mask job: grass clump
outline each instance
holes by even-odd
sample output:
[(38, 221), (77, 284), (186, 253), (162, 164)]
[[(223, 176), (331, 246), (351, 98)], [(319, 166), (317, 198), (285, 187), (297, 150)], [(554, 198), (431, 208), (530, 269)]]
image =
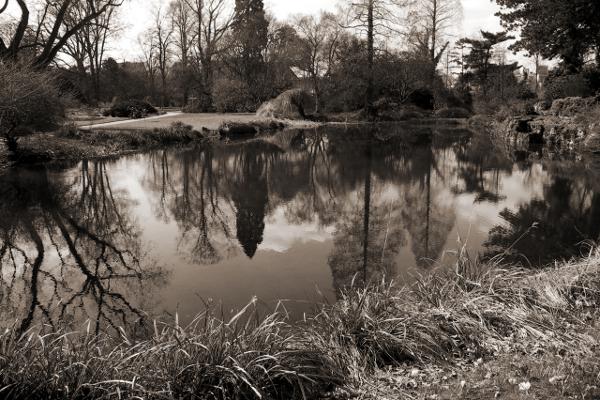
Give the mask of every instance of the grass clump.
[(261, 319), (251, 304), (226, 323), (207, 312), (186, 327), (156, 323), (148, 340), (132, 340), (123, 333), (117, 338), (102, 335), (94, 336), (88, 331), (71, 333), (61, 332), (47, 334), (31, 331), (15, 340), (15, 331), (8, 330), (0, 336), (0, 391), (6, 398), (17, 399), (43, 398), (47, 399), (130, 398), (183, 399), (200, 398), (204, 399), (263, 398), (274, 399), (311, 398), (331, 383), (340, 381), (327, 361), (310, 350), (299, 348), (283, 315), (277, 312)]
[[(337, 304), (320, 306), (313, 317), (294, 324), (280, 311), (261, 319), (251, 304), (226, 323), (207, 311), (186, 328), (155, 323), (147, 339), (134, 340), (122, 332), (118, 337), (92, 336), (88, 333), (43, 333), (31, 331), (18, 338), (11, 329), (0, 336), (0, 391), (12, 398), (26, 398), (31, 393), (40, 398), (110, 398), (115, 397), (237, 399), (318, 399), (326, 393), (342, 396), (343, 390), (368, 399), (374, 381), (385, 371), (391, 371), (394, 382), (412, 382), (421, 372), (431, 380), (440, 371), (452, 370), (464, 389), (463, 375), (470, 378), (487, 375), (482, 366), (492, 366), (497, 386), (516, 373), (513, 366), (515, 358), (525, 363), (524, 369), (538, 370), (543, 360), (578, 360), (583, 366), (599, 354), (595, 323), (600, 295), (600, 253), (594, 253), (583, 260), (562, 264), (541, 272), (512, 269), (498, 262), (485, 264), (472, 262), (463, 253), (453, 271), (440, 271), (421, 278), (413, 285), (402, 287), (383, 281), (365, 288), (353, 287), (341, 292)], [(417, 398), (438, 393), (430, 381), (427, 389), (397, 384), (392, 395), (411, 393)], [(561, 376), (561, 384), (574, 388), (581, 376), (574, 374)], [(554, 384), (546, 378), (529, 384), (535, 389)], [(587, 374), (593, 385), (598, 375)], [(547, 373), (557, 375), (562, 371), (552, 370)]]

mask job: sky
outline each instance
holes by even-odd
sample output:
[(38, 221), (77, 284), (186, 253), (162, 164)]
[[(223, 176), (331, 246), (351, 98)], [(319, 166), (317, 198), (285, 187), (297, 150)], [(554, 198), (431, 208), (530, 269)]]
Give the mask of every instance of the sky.
[[(127, 26), (122, 38), (116, 46), (120, 48), (118, 52), (127, 55), (139, 53), (137, 37), (150, 24), (152, 7), (148, 7), (149, 0), (130, 0), (124, 5), (123, 16), (123, 21)], [(475, 35), (482, 29), (490, 31), (498, 31), (502, 29), (498, 18), (494, 15), (499, 7), (491, 0), (461, 0), (463, 5), (463, 16), (462, 27), (457, 27), (456, 31), (462, 32), (462, 36), (470, 36)], [(306, 14), (310, 13), (317, 14), (323, 11), (334, 11), (341, 0), (265, 0), (265, 9), (281, 21), (297, 14)], [(167, 4), (170, 0), (155, 0), (156, 4)]]
[[(153, 7), (151, 3), (166, 5), (170, 0), (126, 0), (122, 12), (122, 18), (125, 28), (120, 38), (109, 51), (111, 55), (120, 59), (138, 58), (140, 51), (138, 43), (138, 36), (151, 25)], [(458, 26), (456, 31), (462, 32), (462, 36), (474, 36), (482, 29), (490, 31), (501, 31), (500, 20), (494, 15), (499, 7), (491, 0), (461, 0), (463, 5), (463, 17), (462, 26)], [(268, 11), (278, 19), (282, 20), (296, 14), (318, 13), (323, 10), (328, 11), (335, 11), (337, 5), (341, 0), (265, 0), (265, 5)], [(12, 12), (17, 11), (16, 1), (11, 1)]]

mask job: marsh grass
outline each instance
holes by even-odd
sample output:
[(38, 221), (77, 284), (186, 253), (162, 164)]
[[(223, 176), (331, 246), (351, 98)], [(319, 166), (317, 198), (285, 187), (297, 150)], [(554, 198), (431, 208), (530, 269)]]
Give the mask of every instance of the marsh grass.
[(39, 398), (121, 398), (284, 399), (313, 399), (337, 389), (360, 388), (382, 368), (400, 366), (452, 368), (479, 360), (492, 360), (509, 355), (532, 354), (531, 349), (572, 357), (590, 357), (596, 346), (593, 324), (600, 295), (600, 254), (595, 252), (585, 259), (562, 264), (541, 272), (510, 269), (497, 259), (482, 265), (461, 253), (454, 269), (420, 277), (414, 285), (402, 287), (382, 281), (365, 288), (350, 288), (341, 294), (338, 303), (320, 306), (314, 316), (292, 325), (282, 308), (267, 316), (260, 316), (252, 303), (226, 323), (208, 310), (187, 327), (155, 323), (149, 338), (142, 340), (129, 339), (124, 331), (118, 337), (92, 336), (88, 331), (43, 333), (43, 328), (18, 337), (9, 329), (0, 338), (0, 386), (3, 394), (11, 398), (28, 398), (32, 394)]

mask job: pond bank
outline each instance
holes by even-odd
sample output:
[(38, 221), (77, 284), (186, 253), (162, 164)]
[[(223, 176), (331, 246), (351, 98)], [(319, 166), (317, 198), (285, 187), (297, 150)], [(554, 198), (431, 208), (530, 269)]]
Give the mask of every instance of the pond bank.
[(286, 399), (407, 398), (430, 399), (470, 398), (520, 398), (523, 394), (533, 398), (594, 398), (599, 395), (597, 305), (600, 300), (600, 253), (594, 252), (588, 258), (558, 265), (542, 272), (513, 269), (510, 265), (474, 263), (462, 255), (453, 273), (438, 272), (422, 278), (410, 287), (399, 288), (384, 284), (346, 290), (337, 304), (320, 306), (317, 315), (298, 324), (290, 324), (283, 311), (259, 318), (252, 303), (226, 323), (211, 313), (201, 314), (190, 326), (182, 327), (176, 322), (150, 324), (146, 337), (132, 337), (123, 332), (119, 337), (95, 336), (82, 327), (82, 332), (64, 332), (57, 328), (32, 329), (20, 337), (11, 329), (0, 335), (0, 388), (8, 398), (109, 398), (113, 397), (170, 398), (253, 398)]
[[(542, 102), (537, 104), (527, 115), (514, 115), (502, 120), (497, 120), (490, 118), (487, 122), (493, 137), (499, 142), (503, 143), (516, 151), (545, 153), (551, 157), (557, 155), (584, 154), (600, 154), (600, 99), (592, 97), (588, 98), (575, 97), (556, 100), (550, 105)], [(475, 117), (481, 121), (481, 117)]]
[[(172, 146), (183, 146), (229, 140), (243, 140), (288, 129), (314, 129), (325, 126), (361, 126), (375, 123), (359, 122), (328, 122), (298, 121), (257, 118), (249, 115), (236, 115), (222, 114), (218, 118), (213, 115), (202, 115), (171, 114), (148, 120), (119, 121), (112, 123), (86, 127), (66, 126), (60, 131), (50, 134), (36, 134), (21, 138), (19, 142), (20, 152), (17, 158), (9, 161), (8, 152), (0, 145), (0, 170), (11, 164), (27, 164), (60, 161), (74, 162), (86, 159), (97, 159), (110, 158), (133, 153)], [(396, 123), (411, 126), (445, 125), (455, 127), (466, 126), (466, 119), (427, 118)], [(194, 122), (195, 125), (189, 125), (184, 122)]]

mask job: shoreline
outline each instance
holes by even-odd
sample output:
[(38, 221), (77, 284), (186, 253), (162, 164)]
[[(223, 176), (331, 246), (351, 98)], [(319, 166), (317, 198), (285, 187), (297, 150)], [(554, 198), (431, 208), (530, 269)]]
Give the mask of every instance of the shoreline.
[[(394, 122), (385, 121), (377, 122), (356, 121), (352, 122), (322, 122), (287, 120), (274, 120), (254, 117), (246, 121), (221, 120), (219, 128), (195, 130), (193, 126), (176, 121), (166, 127), (142, 128), (128, 128), (127, 125), (133, 123), (146, 123), (148, 119), (120, 121), (81, 127), (68, 127), (66, 132), (59, 132), (44, 134), (36, 134), (20, 138), (19, 144), (20, 148), (19, 158), (15, 160), (8, 160), (8, 153), (0, 148), (0, 172), (12, 166), (37, 164), (47, 162), (75, 162), (87, 159), (103, 159), (116, 157), (169, 147), (181, 147), (219, 142), (225, 144), (232, 140), (236, 142), (248, 140), (248, 128), (253, 138), (286, 130), (318, 129), (327, 127), (381, 125), (397, 124), (407, 126), (450, 125), (458, 127), (467, 126), (467, 119), (428, 118)], [(183, 115), (178, 113), (171, 113), (150, 119), (150, 121), (162, 120)], [(233, 133), (224, 141), (230, 128)], [(244, 115), (245, 120), (250, 116)]]

